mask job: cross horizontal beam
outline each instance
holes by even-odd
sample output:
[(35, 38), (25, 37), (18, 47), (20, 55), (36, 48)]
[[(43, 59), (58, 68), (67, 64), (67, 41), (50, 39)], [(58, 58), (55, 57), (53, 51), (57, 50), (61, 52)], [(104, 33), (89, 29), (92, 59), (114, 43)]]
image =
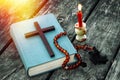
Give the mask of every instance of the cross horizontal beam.
[[(25, 36), (27, 38), (37, 35), (39, 35), (39, 32), (37, 31), (31, 31), (33, 32), (26, 33)], [(51, 27), (43, 28), (42, 31), (44, 33), (51, 31), (56, 29), (55, 28), (54, 26), (49, 26)]]

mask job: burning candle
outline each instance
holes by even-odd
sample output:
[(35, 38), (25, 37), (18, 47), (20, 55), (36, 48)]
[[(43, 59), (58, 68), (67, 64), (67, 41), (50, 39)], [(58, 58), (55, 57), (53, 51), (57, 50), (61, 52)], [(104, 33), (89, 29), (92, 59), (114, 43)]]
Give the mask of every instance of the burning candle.
[(79, 27), (80, 27), (84, 26), (82, 24), (82, 10), (81, 12), (82, 8), (82, 5), (80, 4), (78, 4), (78, 9), (79, 11), (77, 13), (78, 21)]

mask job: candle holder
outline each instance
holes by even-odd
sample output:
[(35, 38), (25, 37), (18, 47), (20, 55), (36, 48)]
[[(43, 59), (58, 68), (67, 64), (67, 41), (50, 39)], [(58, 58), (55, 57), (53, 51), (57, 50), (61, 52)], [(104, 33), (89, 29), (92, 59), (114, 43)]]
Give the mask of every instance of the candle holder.
[(86, 34), (87, 30), (86, 27), (86, 23), (82, 22), (83, 26), (79, 27), (79, 23), (76, 23), (75, 26), (75, 32), (77, 35), (76, 36), (76, 40), (80, 41), (81, 42), (85, 41), (87, 39)]

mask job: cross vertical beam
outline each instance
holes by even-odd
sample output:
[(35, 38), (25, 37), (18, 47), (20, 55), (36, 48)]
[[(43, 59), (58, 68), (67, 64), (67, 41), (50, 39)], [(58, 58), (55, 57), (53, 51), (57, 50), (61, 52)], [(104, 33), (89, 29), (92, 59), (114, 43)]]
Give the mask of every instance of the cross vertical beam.
[(50, 56), (50, 57), (54, 57), (55, 56), (53, 51), (50, 46), (43, 32), (46, 32), (51, 30), (55, 30), (55, 28), (53, 26), (48, 28), (41, 29), (41, 28), (38, 23), (39, 22), (34, 22), (34, 25), (37, 31), (30, 32), (25, 34), (26, 39), (27, 38), (35, 35), (39, 35), (41, 38)]

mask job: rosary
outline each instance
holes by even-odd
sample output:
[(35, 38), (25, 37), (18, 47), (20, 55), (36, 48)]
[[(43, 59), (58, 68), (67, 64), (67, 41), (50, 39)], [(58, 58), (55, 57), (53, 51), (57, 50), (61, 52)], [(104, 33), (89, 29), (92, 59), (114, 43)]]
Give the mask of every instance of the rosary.
[[(68, 67), (67, 63), (69, 62), (70, 57), (68, 52), (66, 52), (68, 51), (64, 49), (59, 45), (57, 40), (61, 37), (67, 34), (66, 32), (62, 32), (60, 33), (54, 37), (54, 44), (58, 50), (62, 52), (64, 55), (65, 53), (66, 58), (63, 63), (62, 65), (63, 69), (68, 70), (70, 70), (78, 67), (78, 65), (79, 67), (82, 62), (82, 60), (80, 54), (76, 53), (78, 54), (75, 54), (76, 59), (77, 57), (77, 62), (73, 65), (69, 65)], [(78, 45), (74, 47), (78, 50), (79, 49), (85, 50), (92, 51), (93, 51), (93, 47), (91, 47), (87, 45)]]

